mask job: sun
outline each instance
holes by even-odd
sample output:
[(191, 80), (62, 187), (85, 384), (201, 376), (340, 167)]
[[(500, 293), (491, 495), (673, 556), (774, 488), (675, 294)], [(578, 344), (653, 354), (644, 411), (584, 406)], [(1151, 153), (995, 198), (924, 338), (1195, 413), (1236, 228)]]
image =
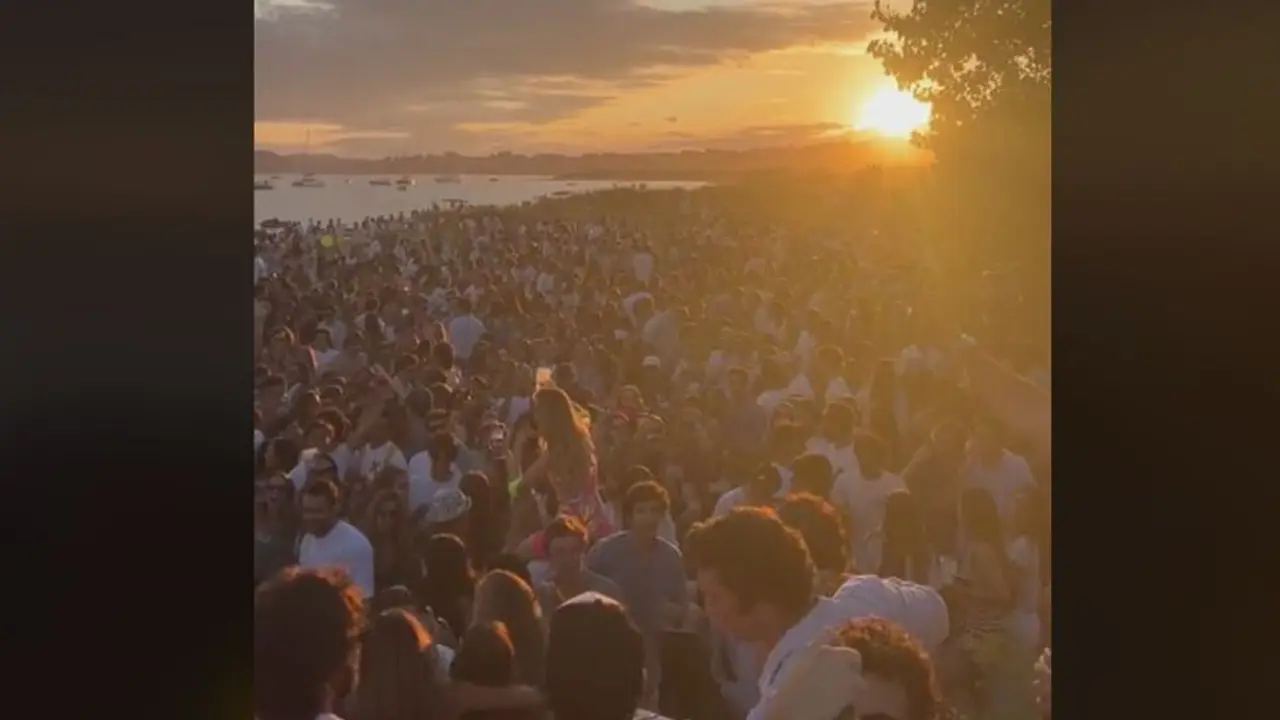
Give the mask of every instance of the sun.
[(888, 86), (878, 91), (865, 101), (858, 109), (854, 129), (858, 131), (871, 131), (887, 137), (906, 138), (916, 131), (925, 128), (930, 120), (931, 108), (929, 104), (918, 101), (909, 93)]

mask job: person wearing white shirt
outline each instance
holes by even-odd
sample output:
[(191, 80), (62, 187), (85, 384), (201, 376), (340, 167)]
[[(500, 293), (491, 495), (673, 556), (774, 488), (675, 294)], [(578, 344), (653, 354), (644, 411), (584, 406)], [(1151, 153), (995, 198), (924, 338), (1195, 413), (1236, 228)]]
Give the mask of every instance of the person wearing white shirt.
[(935, 652), (950, 631), (946, 605), (938, 594), (928, 587), (870, 576), (855, 576), (846, 581), (831, 598), (816, 596), (814, 569), (803, 540), (772, 513), (754, 509), (740, 509), (693, 529), (685, 540), (684, 557), (695, 570), (697, 584), (711, 623), (739, 641), (757, 644), (766, 655), (758, 685), (760, 700), (747, 715), (748, 720), (763, 720), (767, 707), (794, 668), (790, 662), (806, 649), (829, 640), (846, 622), (873, 615), (898, 624), (929, 650)]
[(316, 369), (318, 374), (322, 374), (329, 366), (340, 357), (341, 351), (333, 346), (331, 332), (327, 327), (319, 326), (315, 331), (312, 343), (312, 350), (316, 360)]
[(799, 395), (812, 399), (816, 398), (816, 390), (821, 387), (823, 394), (821, 400), (827, 403), (843, 398), (852, 398), (856, 395), (841, 375), (844, 367), (844, 357), (839, 348), (832, 346), (823, 346), (814, 351), (814, 358), (807, 372), (803, 372), (795, 377), (785, 391), (785, 395)]
[(317, 479), (306, 486), (301, 497), (301, 519), (305, 533), (300, 541), (298, 555), (300, 567), (307, 568), (337, 567), (345, 570), (366, 599), (374, 595), (374, 562), (373, 547), (367, 538), (352, 525), (338, 518), (339, 502), (339, 491), (336, 484), (326, 479)]
[[(376, 436), (371, 431), (369, 441), (359, 453), (358, 473), (371, 481), (386, 467), (395, 467), (408, 472), (408, 464), (401, 450), (385, 435)], [(386, 424), (384, 420), (378, 424)]]
[(1022, 499), (1034, 490), (1035, 482), (1028, 461), (1004, 448), (998, 429), (991, 421), (978, 421), (969, 443), (970, 456), (964, 472), (964, 486), (969, 487), (981, 487), (990, 493), (996, 504), (1004, 528), (1012, 530), (1015, 524), (1017, 508)]
[(855, 485), (863, 476), (854, 444), (854, 436), (857, 425), (856, 411), (845, 403), (833, 403), (827, 406), (822, 418), (820, 436), (812, 438), (807, 442), (806, 451), (825, 455), (831, 464), (834, 477), (830, 500), (836, 507), (844, 512), (849, 512)]
[(426, 450), (418, 453), (410, 460), (408, 469), (409, 481), (408, 501), (411, 513), (429, 505), (438, 494), (446, 490), (460, 490), (460, 485), (463, 474), (456, 463), (460, 450), (457, 440), (453, 436), (446, 433), (438, 433), (430, 439)]
[(861, 471), (860, 475), (849, 483), (848, 511), (851, 517), (853, 558), (856, 568), (873, 569), (881, 566), (883, 529), (887, 500), (894, 491), (907, 490), (902, 478), (884, 470), (889, 454), (883, 442), (873, 435), (862, 433), (856, 437), (855, 443)]
[(654, 258), (652, 254), (646, 250), (642, 250), (637, 251), (632, 258), (632, 264), (635, 276), (640, 283), (646, 287), (650, 285), (654, 270)]
[(758, 506), (767, 505), (783, 498), (791, 492), (793, 475), (790, 465), (803, 445), (802, 431), (797, 425), (785, 424), (772, 428), (767, 442), (772, 463), (759, 471), (745, 484), (725, 492), (717, 501), (712, 513), (713, 517), (724, 516), (738, 506)]
[(643, 301), (647, 301), (651, 305), (654, 300), (653, 295), (644, 291), (640, 291), (627, 296), (621, 302), (621, 306), (624, 312), (634, 325), (639, 322), (636, 313), (637, 305)]
[(486, 331), (485, 325), (472, 314), (472, 302), (463, 296), (455, 300), (458, 316), (451, 320), (448, 326), (448, 334), (457, 358), (464, 361), (470, 358), (474, 347)]

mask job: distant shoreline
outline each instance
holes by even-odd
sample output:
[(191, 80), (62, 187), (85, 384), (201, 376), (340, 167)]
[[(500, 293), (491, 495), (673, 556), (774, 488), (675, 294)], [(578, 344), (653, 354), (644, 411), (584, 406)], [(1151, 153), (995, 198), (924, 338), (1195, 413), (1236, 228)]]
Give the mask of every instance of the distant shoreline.
[[(315, 172), (316, 176), (377, 177), (393, 178), (407, 175), (411, 177), (432, 177), (450, 175), (477, 177), (518, 178), (536, 178), (557, 181), (607, 181), (630, 182), (719, 182), (725, 179), (724, 174), (699, 173), (694, 172), (674, 173), (650, 170), (624, 171), (586, 171), (566, 173), (479, 173), (473, 172), (453, 173), (437, 171), (411, 172), (378, 171), (363, 169), (343, 172)], [(306, 174), (294, 169), (263, 170), (255, 168), (255, 176), (285, 176)]]

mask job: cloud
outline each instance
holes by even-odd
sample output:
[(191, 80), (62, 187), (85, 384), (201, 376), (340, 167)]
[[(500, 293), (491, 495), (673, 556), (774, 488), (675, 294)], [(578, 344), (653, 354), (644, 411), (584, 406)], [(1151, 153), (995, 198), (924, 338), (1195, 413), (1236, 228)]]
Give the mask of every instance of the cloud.
[(463, 122), (546, 123), (609, 101), (620, 93), (659, 84), (698, 68), (792, 46), (859, 42), (878, 30), (863, 2), (745, 3), (682, 11), (658, 9), (625, 0), (262, 0), (255, 5), (255, 102), (258, 121), (303, 122), (412, 134), (416, 142), (459, 140), (465, 135), (452, 128)]

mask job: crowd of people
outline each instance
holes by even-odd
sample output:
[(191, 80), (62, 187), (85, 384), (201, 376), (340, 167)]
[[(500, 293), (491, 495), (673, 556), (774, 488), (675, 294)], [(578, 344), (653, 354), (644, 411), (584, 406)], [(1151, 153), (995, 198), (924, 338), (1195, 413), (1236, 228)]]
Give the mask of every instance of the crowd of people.
[(1048, 368), (1012, 367), (981, 342), (1012, 298), (983, 291), (984, 304), (962, 318), (930, 292), (928, 274), (890, 235), (836, 226), (793, 231), (710, 193), (617, 191), (505, 208), (439, 208), (357, 222), (270, 223), (255, 232), (255, 712), (257, 720), (450, 720), (457, 718), (764, 720), (1040, 718), (1049, 716)]

